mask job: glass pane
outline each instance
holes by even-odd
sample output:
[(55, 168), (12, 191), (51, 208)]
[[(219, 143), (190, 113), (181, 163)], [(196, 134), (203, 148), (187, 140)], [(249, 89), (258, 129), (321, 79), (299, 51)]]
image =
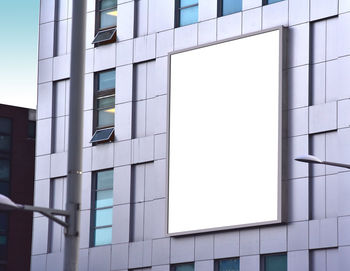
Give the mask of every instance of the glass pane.
[(194, 270), (194, 266), (193, 263), (189, 263), (191, 264), (180, 264), (175, 266), (175, 271), (192, 271)]
[(114, 205), (113, 204), (113, 190), (104, 190), (106, 191), (101, 191), (97, 192), (96, 199), (96, 208), (101, 208)]
[(98, 122), (97, 126), (100, 128), (101, 127), (114, 126), (114, 108), (112, 108), (110, 109), (102, 110), (98, 111)]
[(103, 28), (112, 27), (116, 25), (117, 17), (117, 9), (109, 9), (111, 10), (102, 11), (100, 14), (100, 28)]
[(223, 16), (226, 15), (234, 13), (239, 12), (242, 10), (242, 0), (223, 0), (222, 13)]
[(8, 227), (8, 215), (4, 213), (0, 213), (0, 233), (5, 233), (7, 231)]
[(100, 3), (100, 9), (104, 9), (114, 7), (118, 6), (117, 5), (117, 0), (102, 0)]
[(184, 7), (195, 4), (198, 4), (198, 0), (180, 0), (180, 7)]
[(0, 244), (0, 260), (7, 260), (7, 245)]
[(0, 133), (3, 133), (10, 134), (11, 132), (12, 125), (10, 124), (12, 124), (10, 119), (8, 118), (0, 118)]
[(224, 260), (220, 260), (219, 263), (219, 271), (239, 271), (239, 259), (228, 259)]
[(0, 159), (0, 180), (5, 181), (9, 181), (10, 175), (10, 161), (5, 159)]
[(95, 226), (98, 227), (112, 225), (112, 208), (107, 208), (109, 209), (96, 210), (96, 215)]
[(287, 271), (287, 255), (283, 254), (284, 255), (273, 255), (265, 256), (265, 271)]
[(1, 235), (0, 236), (0, 245), (6, 245), (7, 243), (7, 236)]
[(36, 126), (35, 121), (29, 121), (28, 124), (28, 137), (33, 139), (35, 138)]
[(284, 0), (267, 0), (267, 4), (271, 4), (282, 1)]
[(198, 21), (198, 6), (193, 6), (195, 7), (187, 8), (180, 10), (180, 26), (183, 26), (195, 23)]
[(109, 108), (114, 108), (115, 104), (115, 96), (113, 95), (114, 96), (110, 96), (103, 98), (99, 98), (97, 101), (98, 105), (97, 103), (97, 107), (98, 109)]
[(95, 232), (95, 246), (110, 244), (111, 244), (112, 240), (112, 227), (107, 227), (109, 228), (96, 229)]
[(104, 170), (106, 171), (101, 171), (97, 172), (97, 190), (113, 188), (113, 170)]
[(99, 84), (98, 89), (99, 91), (109, 89), (114, 89), (115, 87), (115, 70), (111, 70), (111, 71), (104, 72), (100, 72), (99, 75)]
[(4, 151), (9, 152), (11, 147), (11, 137), (6, 135), (0, 135), (0, 151)]
[(4, 264), (0, 264), (0, 271), (6, 271), (6, 265)]
[(2, 194), (8, 196), (9, 196), (9, 184), (8, 182), (4, 182), (0, 181), (0, 194)]

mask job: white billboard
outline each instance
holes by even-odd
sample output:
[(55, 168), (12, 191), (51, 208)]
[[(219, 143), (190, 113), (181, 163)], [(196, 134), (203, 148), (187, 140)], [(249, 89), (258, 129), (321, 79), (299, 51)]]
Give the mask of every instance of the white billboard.
[(282, 108), (281, 104), (282, 94), (282, 36), (283, 28), (266, 31), (262, 33), (191, 49), (170, 54), (169, 95), (168, 202), (168, 234), (173, 235), (213, 230), (277, 223), (281, 222), (281, 151)]

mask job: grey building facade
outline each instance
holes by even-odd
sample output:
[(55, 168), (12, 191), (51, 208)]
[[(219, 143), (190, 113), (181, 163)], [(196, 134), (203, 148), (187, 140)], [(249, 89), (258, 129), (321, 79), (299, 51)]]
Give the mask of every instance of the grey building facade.
[[(228, 270), (257, 271), (281, 270), (297, 271), (350, 270), (350, 173), (344, 169), (320, 165), (312, 166), (294, 161), (295, 157), (309, 153), (330, 161), (350, 163), (350, 75), (350, 0), (243, 0), (237, 5), (230, 5), (227, 0), (121, 0), (117, 1), (87, 0), (87, 25), (84, 111), (83, 180), (80, 239), (80, 270), (98, 271), (123, 270), (181, 271), (212, 271), (225, 270), (223, 266), (228, 265)], [(284, 109), (288, 114), (288, 135), (284, 184), (287, 204), (286, 224), (257, 227), (173, 237), (168, 237), (166, 226), (167, 190), (167, 147), (168, 53), (267, 29), (282, 25), (288, 28), (286, 76), (286, 90), (289, 102)], [(37, 124), (34, 205), (64, 209), (65, 197), (69, 110), (69, 83), (72, 0), (41, 0), (40, 20)], [(51, 270), (62, 270), (64, 241), (63, 229), (38, 214), (34, 214), (31, 267), (32, 271)], [(102, 142), (91, 142), (95, 132), (110, 131), (102, 137)]]

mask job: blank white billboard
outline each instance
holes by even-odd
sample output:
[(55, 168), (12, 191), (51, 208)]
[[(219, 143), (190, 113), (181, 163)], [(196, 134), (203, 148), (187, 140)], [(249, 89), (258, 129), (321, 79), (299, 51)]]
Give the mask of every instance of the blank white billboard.
[(263, 33), (185, 51), (176, 52), (170, 55), (170, 73), (169, 84), (170, 88), (169, 109), (168, 192), (168, 233), (172, 235), (212, 230), (268, 224), (281, 222), (281, 118), (282, 38), (282, 29), (274, 29)]

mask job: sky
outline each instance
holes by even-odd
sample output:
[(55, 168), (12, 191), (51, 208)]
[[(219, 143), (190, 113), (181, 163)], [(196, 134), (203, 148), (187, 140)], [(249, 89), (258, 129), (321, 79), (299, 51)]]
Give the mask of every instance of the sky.
[(38, 45), (39, 13), (40, 0), (0, 0), (0, 92), (0, 104), (8, 104), (23, 107), (32, 108), (36, 109), (37, 99), (37, 75)]

